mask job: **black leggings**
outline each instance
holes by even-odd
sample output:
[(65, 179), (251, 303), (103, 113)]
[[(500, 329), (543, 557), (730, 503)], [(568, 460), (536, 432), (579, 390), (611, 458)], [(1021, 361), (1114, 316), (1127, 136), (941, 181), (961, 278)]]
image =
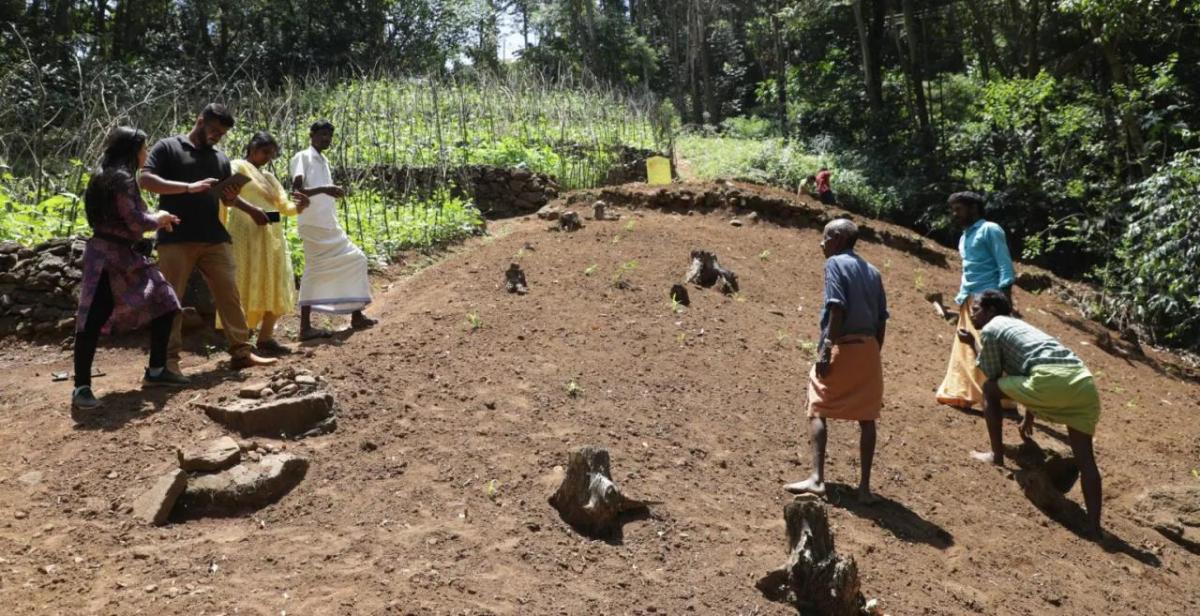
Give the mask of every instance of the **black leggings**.
[[(102, 328), (116, 307), (107, 272), (102, 272), (82, 331), (76, 332), (74, 348), (75, 387), (91, 386), (92, 366)], [(179, 311), (173, 311), (153, 319), (150, 324), (151, 338), (151, 348), (149, 366), (153, 368), (164, 367), (166, 363), (167, 348), (174, 318)]]

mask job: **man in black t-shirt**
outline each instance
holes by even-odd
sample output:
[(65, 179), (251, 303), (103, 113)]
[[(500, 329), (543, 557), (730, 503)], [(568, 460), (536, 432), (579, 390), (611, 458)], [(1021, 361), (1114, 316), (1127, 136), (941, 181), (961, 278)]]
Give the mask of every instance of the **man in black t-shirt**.
[[(236, 187), (219, 196), (213, 193), (214, 184), (231, 176), (230, 161), (216, 146), (235, 122), (224, 106), (214, 103), (204, 108), (189, 134), (161, 139), (152, 147), (139, 179), (142, 189), (161, 195), (158, 206), (180, 218), (173, 231), (160, 230), (158, 236), (159, 268), (181, 298), (191, 275), (198, 267), (209, 287), (227, 339), (234, 369), (274, 364), (276, 360), (258, 357), (252, 353), (247, 326), (235, 280), (235, 265), (230, 245), (231, 239), (219, 217), (220, 202), (243, 211), (261, 226), (269, 222), (263, 211), (238, 197)], [(181, 317), (176, 316), (168, 348), (167, 370), (181, 376), (180, 357), (182, 346)]]

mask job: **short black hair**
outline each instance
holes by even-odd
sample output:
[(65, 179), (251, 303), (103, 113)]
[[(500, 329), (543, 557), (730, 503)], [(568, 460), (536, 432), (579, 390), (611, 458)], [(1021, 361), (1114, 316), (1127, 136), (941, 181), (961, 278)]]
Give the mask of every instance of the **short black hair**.
[(1012, 312), (1012, 305), (1007, 295), (1001, 291), (994, 289), (990, 289), (980, 294), (977, 301), (982, 309), (988, 310), (999, 316), (1010, 316)]
[(310, 125), (310, 135), (317, 132), (321, 130), (329, 130), (330, 132), (334, 132), (334, 125), (327, 120), (319, 120)]
[(279, 145), (276, 139), (268, 131), (257, 131), (251, 138), (247, 145), (246, 150), (247, 157), (253, 151), (266, 146), (272, 146), (279, 150)]
[(206, 122), (216, 121), (226, 128), (233, 128), (235, 124), (234, 116), (228, 110), (225, 105), (218, 103), (211, 103), (202, 110), (201, 115), (202, 119)]
[(977, 212), (982, 213), (985, 205), (985, 199), (978, 193), (970, 191), (954, 192), (948, 199), (947, 204), (951, 205), (959, 203), (973, 207)]

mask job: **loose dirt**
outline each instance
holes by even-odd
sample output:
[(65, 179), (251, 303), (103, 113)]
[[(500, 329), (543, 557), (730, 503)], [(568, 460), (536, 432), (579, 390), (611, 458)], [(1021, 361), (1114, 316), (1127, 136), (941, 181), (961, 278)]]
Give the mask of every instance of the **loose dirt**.
[[(8, 614), (789, 614), (795, 611), (764, 599), (753, 584), (785, 557), (782, 484), (806, 476), (810, 469), (803, 409), (806, 376), (820, 308), (822, 265), (816, 229), (763, 222), (731, 226), (735, 211), (721, 207), (693, 215), (624, 207), (607, 198), (620, 221), (589, 221), (574, 233), (550, 232), (539, 218), (492, 222), (490, 237), (474, 239), (425, 269), (382, 286), (372, 312), (380, 326), (308, 347), (285, 362), (324, 377), (338, 396), (337, 431), (277, 446), (311, 461), (305, 480), (276, 503), (242, 517), (194, 520), (154, 529), (134, 520), (123, 507), (175, 462), (175, 450), (227, 434), (190, 402), (217, 393), (235, 397), (241, 385), (264, 375), (229, 373), (218, 357), (190, 356), (184, 367), (198, 382), (186, 390), (140, 392), (141, 340), (99, 352), (97, 388), (108, 406), (76, 424), (68, 411), (69, 383), (51, 383), (51, 372), (70, 370), (70, 353), (58, 347), (7, 343), (0, 353), (0, 601)], [(1200, 614), (1200, 559), (1141, 523), (1132, 506), (1145, 488), (1200, 483), (1200, 387), (1173, 369), (1181, 359), (1151, 350), (1144, 359), (1097, 347), (1098, 328), (1049, 291), (1015, 296), (1025, 317), (1078, 351), (1096, 375), (1105, 407), (1095, 443), (1105, 487), (1105, 523), (1115, 537), (1101, 546), (1081, 539), (1071, 529), (1083, 521), (1077, 485), (1052, 518), (1032, 504), (1009, 474), (971, 462), (968, 453), (987, 444), (982, 418), (934, 403), (954, 333), (923, 297), (957, 288), (958, 264), (951, 251), (928, 247), (919, 255), (864, 241), (858, 251), (882, 271), (893, 315), (884, 352), (886, 397), (874, 474), (879, 505), (861, 506), (835, 484), (829, 513), (838, 552), (858, 560), (864, 594), (892, 614)], [(587, 444), (610, 449), (614, 481), (626, 492), (654, 502), (650, 516), (627, 523), (621, 543), (586, 540), (569, 529), (548, 504), (570, 450)], [(692, 249), (712, 250), (738, 277), (739, 293), (689, 287), (690, 307), (674, 307), (668, 292), (686, 273)], [(830, 427), (828, 479), (852, 486), (857, 478), (857, 429), (837, 422)], [(514, 262), (527, 275), (528, 295), (506, 293), (503, 273)], [(1042, 427), (1035, 438), (1049, 443), (1066, 436), (1056, 427)], [(656, 189), (629, 186), (630, 203)], [(1016, 441), (1016, 423), (1007, 423), (1006, 440)], [(741, 187), (780, 200), (784, 193)], [(587, 214), (590, 196), (571, 207)], [(872, 221), (877, 231), (908, 232)]]

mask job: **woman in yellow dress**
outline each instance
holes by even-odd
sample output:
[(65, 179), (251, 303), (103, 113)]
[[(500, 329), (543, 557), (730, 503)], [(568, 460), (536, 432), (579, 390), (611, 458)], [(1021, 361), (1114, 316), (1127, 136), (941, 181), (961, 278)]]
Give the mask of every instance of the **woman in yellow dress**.
[(265, 211), (272, 220), (268, 225), (258, 226), (247, 214), (235, 209), (224, 212), (226, 226), (232, 238), (232, 245), (236, 266), (236, 281), (249, 329), (258, 328), (257, 349), (260, 353), (271, 355), (289, 354), (292, 350), (277, 341), (274, 336), (275, 324), (280, 316), (291, 311), (295, 304), (295, 280), (288, 249), (279, 215), (295, 216), (307, 207), (309, 198), (299, 193), (288, 193), (271, 173), (263, 170), (279, 153), (279, 145), (270, 133), (261, 130), (250, 139), (244, 159), (232, 161), (232, 173), (244, 175), (250, 180), (240, 191), (239, 196)]

